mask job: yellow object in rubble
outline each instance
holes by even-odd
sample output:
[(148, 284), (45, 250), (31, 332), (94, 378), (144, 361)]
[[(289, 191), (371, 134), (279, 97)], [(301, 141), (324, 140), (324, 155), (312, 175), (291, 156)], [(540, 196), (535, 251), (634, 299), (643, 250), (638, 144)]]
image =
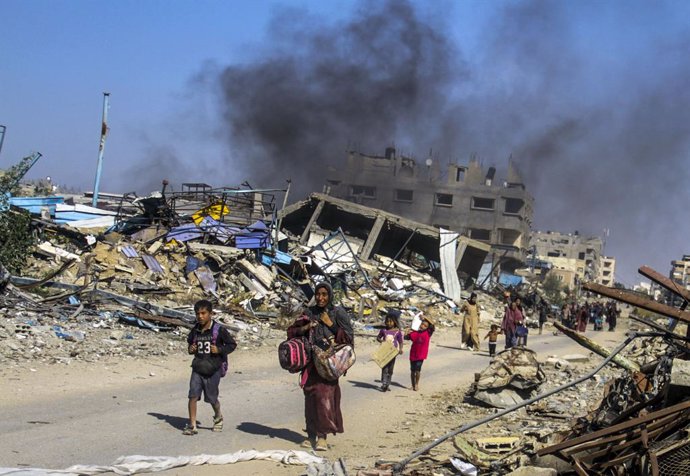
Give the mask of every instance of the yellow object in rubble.
[(229, 215), (230, 210), (227, 206), (218, 204), (205, 207), (195, 212), (192, 216), (193, 221), (198, 226), (204, 218), (204, 217), (209, 216), (215, 220), (219, 220), (221, 216)]

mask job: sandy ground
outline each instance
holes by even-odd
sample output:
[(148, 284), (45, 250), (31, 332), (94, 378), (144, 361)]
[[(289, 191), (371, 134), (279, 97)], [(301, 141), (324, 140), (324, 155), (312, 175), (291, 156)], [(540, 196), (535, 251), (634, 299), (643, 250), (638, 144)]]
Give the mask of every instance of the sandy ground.
[[(0, 426), (5, 442), (0, 449), (0, 466), (62, 468), (75, 464), (109, 464), (120, 455), (164, 455), (223, 454), (245, 449), (298, 449), (303, 437), (303, 398), (295, 377), (278, 367), (276, 349), (280, 339), (277, 335), (258, 348), (239, 348), (231, 357), (231, 372), (221, 385), (221, 400), (226, 423), (224, 433), (210, 432), (211, 408), (204, 403), (199, 408), (200, 434), (193, 437), (182, 436), (180, 431), (187, 418), (186, 399), (190, 358), (186, 355), (146, 360), (108, 361), (34, 367), (27, 363), (0, 369), (2, 384), (0, 399), (5, 414)], [(358, 362), (341, 381), (345, 434), (329, 437), (330, 451), (318, 454), (333, 459), (344, 458), (350, 471), (373, 466), (378, 459), (399, 461), (428, 441), (468, 422), (461, 412), (452, 418), (437, 419), (433, 410), (435, 402), (443, 392), (466, 387), (490, 361), (486, 352), (474, 353), (457, 349), (459, 328), (441, 328), (433, 337), (429, 360), (423, 366), (420, 392), (410, 391), (407, 352), (397, 362), (391, 392), (382, 393), (377, 389), (380, 370), (368, 357), (377, 346), (373, 337), (357, 337)], [(290, 467), (271, 462), (247, 462), (228, 466), (183, 467), (159, 473), (166, 475), (281, 475), (304, 474), (304, 467)], [(566, 337), (545, 332), (542, 336), (530, 335), (530, 347), (542, 358), (574, 352), (589, 353)], [(623, 339), (623, 325), (617, 333), (589, 332), (588, 336), (611, 348)], [(449, 443), (446, 452), (453, 453)]]

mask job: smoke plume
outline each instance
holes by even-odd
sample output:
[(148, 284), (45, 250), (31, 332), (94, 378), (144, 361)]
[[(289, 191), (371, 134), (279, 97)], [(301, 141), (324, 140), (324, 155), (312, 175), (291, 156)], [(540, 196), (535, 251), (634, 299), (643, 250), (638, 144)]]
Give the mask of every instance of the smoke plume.
[(298, 196), (321, 189), (328, 165), (343, 166), (347, 148), (354, 144), (359, 151), (379, 153), (391, 143), (421, 156), (432, 147), (450, 162), (477, 154), (486, 165), (504, 167), (509, 156), (518, 162), (529, 191), (535, 196), (535, 228), (602, 236), (606, 227), (611, 233), (604, 252), (619, 258), (618, 275), (630, 285), (638, 265), (650, 264), (665, 273), (669, 261), (684, 253), (686, 226), (680, 222), (688, 196), (686, 168), (689, 142), (690, 62), (684, 60), (690, 37), (687, 30), (666, 31), (675, 4), (638, 2), (623, 3), (534, 1), (501, 3), (482, 29), (477, 47), (470, 49), (456, 41), (461, 37), (444, 19), (452, 16), (441, 10), (445, 3), (434, 4), (438, 10), (424, 15), (408, 1), (364, 2), (346, 22), (327, 23), (287, 9), (275, 14), (266, 47), (251, 61), (220, 68), (223, 124), (234, 159), (231, 166), (238, 179), (248, 178), (256, 184), (276, 185), (292, 177)]
[(381, 153), (385, 146), (397, 141), (428, 148), (439, 117), (445, 114), (446, 100), (456, 81), (465, 75), (459, 53), (448, 40), (444, 27), (424, 22), (409, 2), (391, 1), (383, 3), (362, 3), (362, 8), (344, 23), (312, 26), (312, 20), (286, 11), (273, 22), (272, 42), (281, 46), (251, 64), (229, 66), (222, 72), (221, 81), (225, 107), (224, 116), (238, 164), (259, 183), (278, 182), (284, 178), (291, 177), (299, 195), (321, 189), (327, 165), (341, 165), (349, 144), (356, 143), (361, 150)]

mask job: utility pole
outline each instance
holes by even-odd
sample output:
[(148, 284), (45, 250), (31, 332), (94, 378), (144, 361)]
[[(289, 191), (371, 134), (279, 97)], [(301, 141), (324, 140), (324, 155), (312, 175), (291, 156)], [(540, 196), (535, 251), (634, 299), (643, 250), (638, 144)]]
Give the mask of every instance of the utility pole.
[(102, 126), (99, 146), (99, 150), (96, 173), (94, 189), (93, 193), (92, 206), (97, 207), (98, 196), (99, 190), (102, 167), (105, 145), (105, 143), (108, 131), (107, 121), (107, 117), (109, 105), (109, 97), (110, 93), (104, 92), (102, 120)]
[(6, 130), (6, 126), (2, 125), (0, 125), (0, 152), (1, 152), (4, 141), (5, 134)]

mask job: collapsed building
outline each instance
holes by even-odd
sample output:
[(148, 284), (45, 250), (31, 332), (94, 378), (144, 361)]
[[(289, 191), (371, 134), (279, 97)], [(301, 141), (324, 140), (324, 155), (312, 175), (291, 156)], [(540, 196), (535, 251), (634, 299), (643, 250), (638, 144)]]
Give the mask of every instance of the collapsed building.
[(370, 155), (354, 151), (348, 152), (344, 169), (332, 171), (327, 179), (326, 191), (335, 197), (383, 210), (430, 226), (452, 230), (489, 245), (494, 262), (500, 260), (501, 269), (513, 270), (526, 260), (529, 244), (529, 236), (533, 213), (533, 198), (527, 190), (512, 160), (508, 165), (507, 180), (497, 181), (495, 167), (490, 167), (485, 173), (479, 160), (473, 159), (467, 165), (449, 164), (446, 170), (442, 171), (438, 160), (428, 159), (423, 166), (414, 159), (398, 153), (394, 147), (387, 147), (384, 156)]
[[(353, 252), (363, 260), (369, 260), (375, 253), (394, 259), (405, 259), (409, 263), (415, 255), (426, 258), (430, 262), (440, 263), (442, 250), (440, 246), (442, 233), (439, 229), (374, 208), (353, 203), (323, 194), (314, 193), (307, 199), (289, 206), (279, 212), (279, 216), (284, 229), (299, 237), (300, 243), (312, 246), (316, 245), (327, 237), (328, 233), (340, 229), (348, 235), (348, 240)], [(480, 241), (462, 236), (455, 236), (448, 246), (454, 249), (455, 259), (451, 268), (467, 276), (476, 278), (491, 247)]]
[(531, 233), (530, 247), (534, 252), (534, 263), (550, 263), (553, 268), (566, 271), (577, 277), (580, 282), (587, 281), (593, 281), (608, 286), (613, 286), (615, 271), (615, 258), (603, 255), (604, 240), (597, 236), (583, 236), (577, 231), (570, 233), (564, 233), (552, 231), (543, 232), (536, 230)]

